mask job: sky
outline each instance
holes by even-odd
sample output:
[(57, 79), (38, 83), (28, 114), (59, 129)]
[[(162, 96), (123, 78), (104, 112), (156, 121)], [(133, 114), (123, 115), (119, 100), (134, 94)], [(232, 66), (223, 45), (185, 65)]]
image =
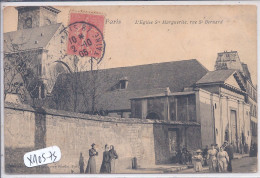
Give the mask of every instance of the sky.
[[(256, 84), (257, 72), (257, 43), (256, 6), (235, 5), (209, 6), (187, 6), (182, 5), (178, 6), (84, 6), (70, 7), (54, 6), (61, 11), (58, 15), (57, 22), (62, 23), (66, 26), (68, 25), (70, 12), (87, 13), (96, 13), (105, 15), (106, 20), (104, 26), (104, 36), (106, 43), (106, 50), (104, 58), (105, 68), (119, 67), (181, 60), (196, 59), (209, 70), (214, 70), (215, 61), (217, 57), (217, 53), (225, 51), (237, 51), (241, 61), (248, 65), (254, 85)], [(17, 27), (18, 13), (14, 7), (6, 7), (4, 10), (4, 32), (16, 31)], [(172, 23), (177, 22), (180, 24), (169, 24), (170, 20)], [(111, 24), (112, 20), (118, 23)], [(143, 22), (151, 23), (153, 24), (143, 24)], [(169, 22), (164, 25), (163, 22)]]

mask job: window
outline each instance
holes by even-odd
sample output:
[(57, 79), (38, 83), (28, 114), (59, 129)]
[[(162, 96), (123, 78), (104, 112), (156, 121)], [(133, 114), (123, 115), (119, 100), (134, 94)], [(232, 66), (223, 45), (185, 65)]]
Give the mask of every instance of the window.
[(42, 65), (40, 63), (38, 66), (38, 75), (41, 76), (42, 74)]
[(120, 83), (120, 89), (126, 89), (127, 81), (125, 80), (121, 80)]
[(152, 112), (148, 114), (146, 118), (147, 119), (160, 120), (160, 118), (159, 114), (155, 113), (156, 112)]
[(24, 28), (32, 28), (32, 18), (28, 17), (25, 21), (24, 26)]
[(45, 87), (43, 83), (41, 86), (41, 90), (40, 88), (41, 92), (41, 98), (45, 98)]
[(128, 81), (126, 77), (120, 80), (119, 81), (118, 83), (111, 88), (111, 90), (126, 89), (128, 85)]

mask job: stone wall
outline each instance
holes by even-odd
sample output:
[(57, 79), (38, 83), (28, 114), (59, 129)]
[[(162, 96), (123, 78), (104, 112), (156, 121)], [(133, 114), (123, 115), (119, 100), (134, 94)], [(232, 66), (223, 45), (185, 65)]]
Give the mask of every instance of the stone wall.
[[(85, 169), (89, 158), (88, 153), (92, 143), (95, 143), (99, 154), (96, 158), (96, 164), (98, 173), (100, 168), (105, 144), (114, 145), (119, 157), (116, 163), (117, 170), (121, 172), (126, 169), (131, 169), (132, 163), (132, 158), (136, 157), (138, 165), (141, 167), (155, 164), (153, 122), (149, 120), (133, 119), (135, 118), (128, 119), (108, 117), (93, 116), (89, 115), (48, 109), (36, 109), (23, 105), (15, 105), (10, 103), (6, 103), (4, 112), (5, 116), (4, 120), (5, 156), (5, 163), (6, 173), (79, 173), (79, 162), (80, 152), (84, 155)], [(25, 168), (23, 161), (23, 155), (27, 152), (55, 145), (61, 149), (62, 156), (61, 160), (56, 163), (51, 164), (34, 168)]]

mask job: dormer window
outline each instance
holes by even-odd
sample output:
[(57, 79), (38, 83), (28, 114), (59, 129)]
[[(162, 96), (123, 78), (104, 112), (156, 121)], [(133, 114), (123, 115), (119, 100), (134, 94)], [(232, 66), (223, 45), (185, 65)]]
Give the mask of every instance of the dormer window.
[(124, 78), (120, 80), (119, 85), (119, 89), (126, 89), (128, 84), (128, 81), (126, 77), (124, 77)]
[(127, 77), (125, 77), (121, 79), (117, 82), (119, 83), (115, 83), (117, 84), (115, 85), (111, 88), (112, 92), (114, 90), (122, 90), (126, 89), (128, 85), (128, 81)]

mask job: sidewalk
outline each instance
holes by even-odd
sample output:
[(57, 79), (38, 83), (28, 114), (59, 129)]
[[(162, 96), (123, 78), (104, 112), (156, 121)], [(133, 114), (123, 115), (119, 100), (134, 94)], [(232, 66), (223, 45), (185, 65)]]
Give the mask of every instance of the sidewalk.
[(164, 164), (162, 165), (152, 165), (148, 167), (143, 167), (135, 169), (128, 169), (117, 171), (117, 173), (125, 173), (140, 174), (144, 173), (157, 174), (166, 173), (170, 173), (179, 172), (177, 171), (188, 169), (188, 165), (174, 164)]
[[(188, 172), (186, 173), (190, 172), (189, 170), (193, 168), (193, 167), (192, 163), (191, 165), (171, 164), (164, 164), (160, 165), (150, 165), (146, 167), (142, 167), (135, 169), (130, 169), (118, 170), (117, 173), (122, 173), (122, 174), (126, 173), (135, 174), (154, 174), (171, 173), (177, 173), (180, 171), (183, 173)], [(240, 159), (245, 157), (249, 157), (249, 154), (242, 154), (234, 153), (234, 159)], [(208, 166), (207, 167), (203, 167), (203, 171), (207, 171), (209, 169)]]
[(245, 157), (249, 157), (249, 154), (244, 154), (234, 153), (234, 158), (232, 159), (240, 159)]

